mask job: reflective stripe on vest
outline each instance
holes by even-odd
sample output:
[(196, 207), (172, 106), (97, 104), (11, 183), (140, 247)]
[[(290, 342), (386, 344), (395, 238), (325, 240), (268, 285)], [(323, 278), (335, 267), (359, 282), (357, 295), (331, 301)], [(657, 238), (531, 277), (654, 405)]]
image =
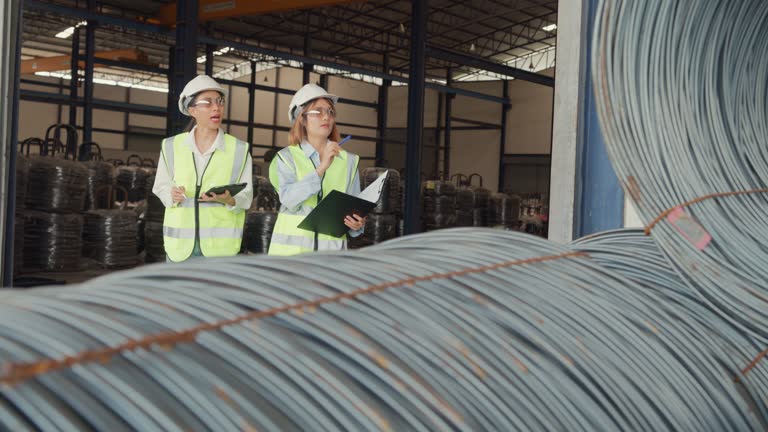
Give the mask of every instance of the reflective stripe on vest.
[[(282, 205), (275, 225), (269, 248), (269, 255), (292, 255), (313, 251), (315, 244), (315, 232), (296, 228), (304, 218), (317, 204), (317, 195), (313, 195), (295, 209), (289, 209)], [(343, 151), (335, 158), (323, 177), (322, 184), (323, 196), (327, 196), (334, 189), (345, 193), (357, 172), (359, 157), (350, 153)], [(316, 169), (312, 162), (304, 153), (299, 145), (291, 145), (279, 151), (270, 168), (270, 180), (278, 191), (279, 189), (276, 164), (280, 161), (293, 168), (298, 180), (310, 174)], [(317, 234), (317, 250), (340, 250), (346, 248), (346, 233), (340, 237)]]
[(200, 249), (204, 256), (230, 256), (239, 253), (245, 217), (245, 212), (231, 212), (224, 204), (198, 201), (196, 192), (205, 191), (213, 187), (236, 183), (243, 173), (249, 147), (247, 143), (239, 140), (228, 134), (224, 134), (224, 149), (213, 152), (206, 167), (198, 168), (204, 170), (199, 190), (197, 183), (198, 176), (194, 156), (187, 143), (188, 132), (164, 140), (161, 155), (174, 185), (185, 188), (187, 199), (176, 206), (166, 208), (163, 229), (165, 251), (171, 261), (184, 261), (193, 253), (196, 236), (199, 236)]

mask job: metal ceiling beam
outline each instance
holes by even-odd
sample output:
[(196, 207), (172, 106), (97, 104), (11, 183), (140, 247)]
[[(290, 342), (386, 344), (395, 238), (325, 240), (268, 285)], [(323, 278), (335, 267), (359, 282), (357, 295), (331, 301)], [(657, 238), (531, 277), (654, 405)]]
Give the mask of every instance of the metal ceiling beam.
[[(198, 18), (200, 22), (233, 17), (255, 15), (271, 13), (336, 5), (346, 3), (360, 2), (365, 0), (291, 0), (269, 1), (242, 1), (238, 2), (230, 0), (200, 0)], [(158, 14), (160, 24), (169, 26), (175, 24), (177, 3), (172, 3), (161, 8)]]
[[(72, 55), (63, 55), (59, 56), (38, 58), (21, 61), (21, 74), (30, 74), (43, 71), (57, 71), (69, 69), (71, 66)], [(102, 59), (111, 60), (117, 62), (137, 62), (146, 63), (148, 57), (143, 52), (137, 49), (124, 49), (122, 50), (103, 51), (94, 53), (95, 61), (96, 64), (105, 64), (98, 60)], [(83, 67), (84, 62), (80, 61), (80, 67)]]
[(144, 23), (135, 20), (104, 15), (81, 8), (75, 8), (48, 3), (37, 0), (24, 0), (23, 5), (25, 10), (36, 10), (85, 19), (86, 20), (98, 20), (101, 25), (114, 25), (129, 28), (148, 33), (160, 34), (172, 37), (174, 36), (174, 32), (164, 27), (157, 25)]
[(512, 77), (518, 79), (552, 87), (554, 87), (554, 78), (538, 74), (489, 61), (484, 58), (472, 56), (431, 46), (427, 46), (426, 55), (432, 57), (452, 62), (460, 65), (464, 65)]

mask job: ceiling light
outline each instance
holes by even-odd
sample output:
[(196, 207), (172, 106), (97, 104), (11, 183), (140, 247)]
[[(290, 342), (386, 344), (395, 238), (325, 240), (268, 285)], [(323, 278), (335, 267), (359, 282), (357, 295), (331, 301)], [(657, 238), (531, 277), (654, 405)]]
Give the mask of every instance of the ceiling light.
[(472, 43), (470, 47), (470, 51), (473, 52), (476, 50), (476, 47), (474, 43)]
[(549, 32), (553, 31), (553, 30), (557, 29), (557, 25), (555, 24), (550, 24), (541, 28), (544, 29), (542, 30)]
[(76, 28), (87, 25), (87, 21), (82, 21), (75, 26), (69, 27), (55, 35), (56, 38), (66, 39), (70, 37), (74, 32)]

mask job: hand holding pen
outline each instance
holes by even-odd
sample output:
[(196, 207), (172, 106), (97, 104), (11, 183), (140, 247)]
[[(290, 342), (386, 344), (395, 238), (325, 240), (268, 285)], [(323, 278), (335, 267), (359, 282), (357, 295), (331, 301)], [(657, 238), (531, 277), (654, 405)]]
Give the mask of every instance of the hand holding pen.
[(333, 160), (333, 158), (339, 154), (341, 150), (341, 146), (351, 138), (351, 136), (347, 136), (338, 143), (331, 141), (327, 143), (320, 153), (320, 164), (316, 170), (321, 177), (324, 173), (330, 166)]

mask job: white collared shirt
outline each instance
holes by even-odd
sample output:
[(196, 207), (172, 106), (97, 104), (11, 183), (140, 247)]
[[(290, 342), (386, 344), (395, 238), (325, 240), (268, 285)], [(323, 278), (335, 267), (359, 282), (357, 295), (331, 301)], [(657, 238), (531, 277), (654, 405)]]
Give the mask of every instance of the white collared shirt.
[[(195, 137), (196, 125), (188, 134), (185, 144), (193, 154), (198, 177), (197, 184), (201, 183), (204, 170), (213, 154), (217, 150), (225, 150), (224, 137), (224, 133), (220, 128), (214, 142), (206, 152), (202, 153), (196, 145)], [(247, 154), (244, 168), (238, 183), (247, 183), (246, 187), (233, 197), (235, 200), (235, 206), (225, 206), (231, 211), (243, 211), (249, 209), (252, 203), (253, 197), (252, 174), (252, 162), (251, 155)], [(159, 163), (157, 169), (155, 180), (152, 191), (163, 203), (167, 207), (171, 207), (174, 205), (171, 193), (173, 182), (164, 163)], [(161, 156), (158, 160), (162, 160)]]

